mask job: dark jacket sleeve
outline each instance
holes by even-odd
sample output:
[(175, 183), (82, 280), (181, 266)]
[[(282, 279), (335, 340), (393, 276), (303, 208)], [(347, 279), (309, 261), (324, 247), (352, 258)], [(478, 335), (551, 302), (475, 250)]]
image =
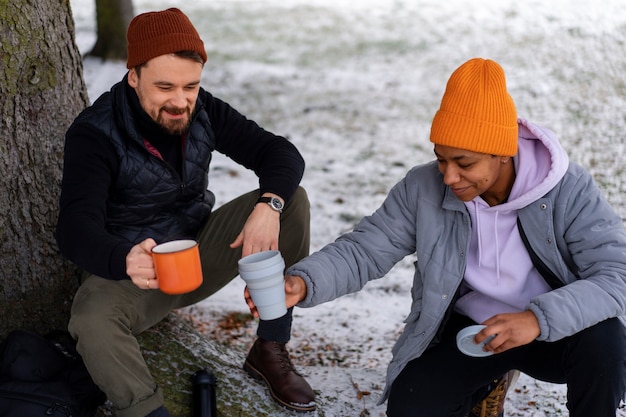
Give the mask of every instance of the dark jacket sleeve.
[(119, 164), (115, 151), (109, 141), (99, 132), (84, 125), (75, 125), (68, 130), (66, 137), (59, 214), (56, 232), (56, 240), (61, 253), (85, 271), (105, 278), (118, 280), (127, 279), (125, 258), (132, 247), (131, 243), (110, 234), (106, 231), (106, 201), (109, 195), (109, 189)]
[(253, 121), (248, 119), (222, 100), (214, 97), (202, 89), (199, 98), (203, 103), (216, 136), (216, 149), (240, 164), (254, 171), (259, 178), (259, 186), (261, 194), (265, 192), (272, 192), (289, 201), (295, 192), (303, 176), (305, 164), (301, 155), (295, 146), (285, 138), (266, 131)]

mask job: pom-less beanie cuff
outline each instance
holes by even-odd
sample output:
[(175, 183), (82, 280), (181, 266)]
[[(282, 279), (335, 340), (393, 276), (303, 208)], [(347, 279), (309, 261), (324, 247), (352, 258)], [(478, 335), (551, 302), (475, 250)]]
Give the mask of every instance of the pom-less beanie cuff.
[(507, 91), (504, 73), (500, 65), (493, 61), (476, 58), (465, 63), (454, 72), (448, 82), (440, 107), (433, 120), (431, 128), (430, 139), (432, 143), (476, 152), (502, 156), (514, 156), (517, 152), (518, 129), (515, 105)]
[(171, 8), (163, 11), (143, 13), (132, 19), (127, 31), (127, 49), (128, 53), (127, 68), (133, 68), (161, 55), (183, 51), (193, 51), (198, 53), (205, 63), (207, 56), (204, 44), (195, 28), (187, 16), (177, 8)]
[(518, 123), (513, 126), (504, 126), (439, 110), (436, 114), (431, 129), (431, 141), (437, 144), (493, 155), (504, 156), (512, 156), (517, 153)]

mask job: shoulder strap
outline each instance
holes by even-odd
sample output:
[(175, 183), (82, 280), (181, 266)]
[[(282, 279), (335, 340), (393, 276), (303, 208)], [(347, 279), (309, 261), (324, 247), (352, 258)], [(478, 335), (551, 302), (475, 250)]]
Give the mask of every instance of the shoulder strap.
[(529, 254), (533, 264), (538, 271), (551, 288), (554, 289), (561, 287), (565, 284), (546, 266), (544, 262), (540, 259), (531, 246), (523, 229), (520, 221), (518, 216), (517, 221), (518, 229), (522, 240)]

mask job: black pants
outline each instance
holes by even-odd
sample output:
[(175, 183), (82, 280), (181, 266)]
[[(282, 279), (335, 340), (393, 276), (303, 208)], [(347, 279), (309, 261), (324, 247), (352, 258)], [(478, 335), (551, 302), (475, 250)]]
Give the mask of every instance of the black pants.
[(626, 348), (624, 328), (618, 319), (610, 319), (556, 342), (535, 342), (491, 356), (479, 358), (464, 355), (456, 347), (456, 334), (461, 328), (475, 323), (465, 316), (453, 315), (444, 330), (441, 342), (430, 348), (420, 357), (408, 363), (391, 387), (387, 411), (388, 417), (466, 417), (474, 403), (485, 397), (488, 382), (515, 368), (536, 379), (553, 383), (567, 383), (567, 406), (571, 417), (614, 417), (625, 389), (625, 358)]

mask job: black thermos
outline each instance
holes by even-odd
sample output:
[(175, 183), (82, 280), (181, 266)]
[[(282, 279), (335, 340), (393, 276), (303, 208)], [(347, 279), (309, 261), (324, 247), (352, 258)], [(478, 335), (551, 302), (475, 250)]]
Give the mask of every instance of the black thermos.
[(216, 383), (216, 378), (211, 371), (205, 369), (201, 369), (194, 374), (192, 378), (193, 390), (193, 417), (217, 417), (216, 402), (216, 393), (215, 389)]

